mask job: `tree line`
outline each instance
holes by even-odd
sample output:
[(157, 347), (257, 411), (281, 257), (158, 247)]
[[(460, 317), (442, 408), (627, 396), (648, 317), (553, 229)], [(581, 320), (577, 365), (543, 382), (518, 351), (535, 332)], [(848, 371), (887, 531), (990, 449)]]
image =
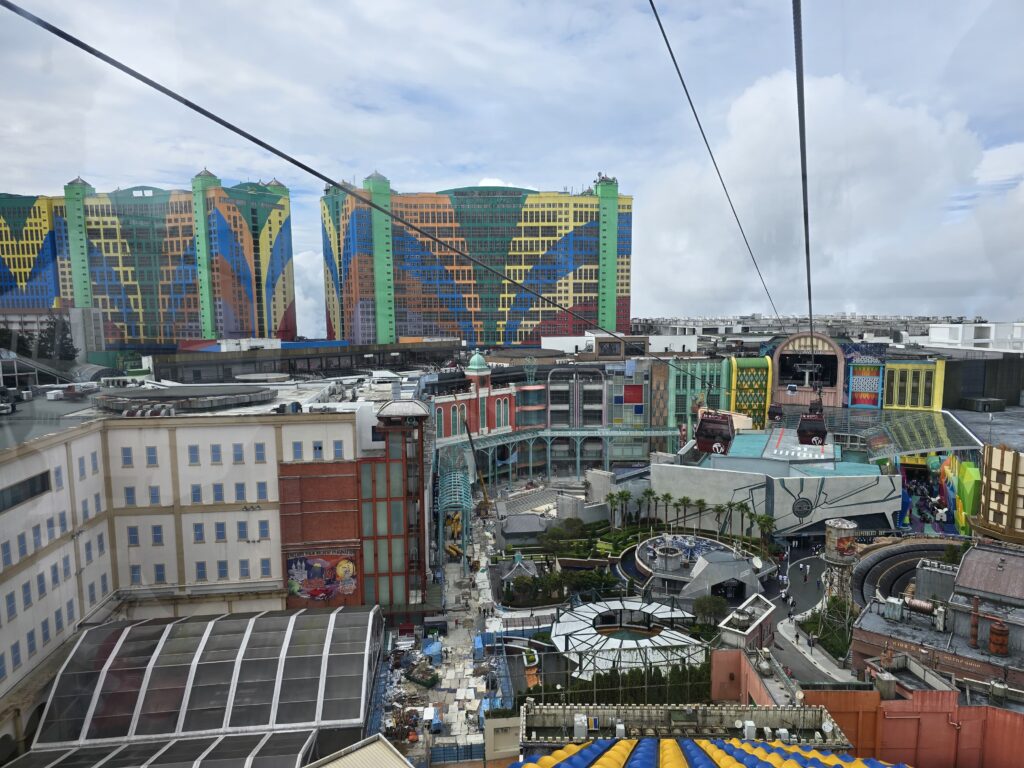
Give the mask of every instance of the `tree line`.
[[(775, 530), (775, 520), (772, 515), (754, 513), (746, 501), (736, 502), (732, 501), (711, 506), (703, 498), (693, 499), (687, 496), (676, 498), (669, 492), (659, 494), (651, 488), (646, 488), (636, 497), (628, 490), (613, 492), (606, 495), (605, 499), (613, 513), (612, 522), (614, 527), (617, 512), (624, 525), (638, 524), (644, 520), (662, 520), (664, 526), (669, 529), (687, 529), (691, 511), (697, 512), (693, 523), (698, 524), (705, 512), (714, 512), (717, 532), (722, 532), (723, 522), (727, 521), (730, 534), (735, 529), (734, 520), (738, 515), (740, 535), (752, 537), (752, 526), (757, 526), (762, 545), (767, 544)], [(670, 510), (675, 512), (674, 518), (669, 516)]]

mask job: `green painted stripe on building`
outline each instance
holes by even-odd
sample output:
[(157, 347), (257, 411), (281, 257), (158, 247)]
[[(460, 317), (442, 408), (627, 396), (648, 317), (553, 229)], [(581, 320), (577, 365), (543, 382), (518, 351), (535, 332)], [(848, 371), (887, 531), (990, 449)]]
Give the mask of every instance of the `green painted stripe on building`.
[(193, 209), (193, 230), (195, 238), (201, 328), (203, 337), (208, 339), (217, 338), (213, 297), (208, 229), (208, 212), (206, 208), (206, 192), (208, 188), (221, 186), (221, 180), (207, 172), (192, 179)]
[[(396, 330), (391, 219), (382, 211), (373, 208), (371, 213), (373, 248), (374, 290), (376, 343), (382, 344), (396, 343)], [(373, 203), (382, 207), (387, 211), (391, 211), (391, 191), (389, 181), (377, 172), (364, 180), (364, 188), (370, 192)]]
[(92, 287), (88, 256), (88, 241), (86, 232), (84, 199), (88, 196), (95, 194), (95, 189), (79, 179), (64, 186), (65, 202), (65, 217), (67, 228), (69, 257), (71, 265), (73, 296), (75, 306), (81, 308), (91, 308), (93, 304)]
[(599, 241), (598, 284), (598, 325), (607, 330), (616, 330), (617, 309), (618, 193), (618, 182), (610, 179), (600, 179), (596, 185), (596, 191), (599, 201)]

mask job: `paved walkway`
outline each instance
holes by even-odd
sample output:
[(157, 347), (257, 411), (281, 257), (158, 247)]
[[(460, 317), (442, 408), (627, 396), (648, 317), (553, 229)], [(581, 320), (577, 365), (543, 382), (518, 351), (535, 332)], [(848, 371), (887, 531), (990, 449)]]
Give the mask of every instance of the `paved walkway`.
[[(813, 609), (820, 603), (824, 590), (817, 585), (824, 572), (825, 564), (821, 558), (807, 550), (795, 550), (788, 566), (789, 590), (795, 601), (793, 606), (794, 620), (788, 618), (789, 608), (779, 596), (772, 599), (778, 607), (776, 614), (776, 645), (775, 654), (780, 663), (790, 668), (795, 679), (804, 682), (825, 682), (833, 680), (849, 681), (852, 676), (851, 671), (837, 666), (828, 659), (820, 649), (816, 651), (807, 645), (805, 634), (797, 628), (795, 621), (797, 616)], [(809, 565), (809, 571), (805, 582), (799, 564)]]
[(791, 622), (787, 619), (777, 625), (777, 638), (781, 637), (813, 667), (828, 678), (839, 681), (849, 681), (854, 678), (852, 670), (838, 666), (820, 649), (808, 648), (806, 635), (798, 627), (795, 622)]

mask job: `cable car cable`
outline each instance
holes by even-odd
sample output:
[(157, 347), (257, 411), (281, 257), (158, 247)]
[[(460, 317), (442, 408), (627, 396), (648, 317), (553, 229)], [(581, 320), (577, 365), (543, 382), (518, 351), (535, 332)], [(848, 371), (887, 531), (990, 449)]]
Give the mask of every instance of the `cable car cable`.
[(673, 50), (657, 9), (653, 0), (649, 0), (650, 7), (657, 23), (693, 116), (735, 221), (754, 267), (783, 333), (787, 331), (769, 290), (742, 224), (715, 157)]
[[(625, 351), (626, 339), (617, 332), (606, 329), (591, 320), (481, 261), (419, 226), (376, 203), (362, 190), (347, 182), (334, 180), (325, 174), (173, 90), (103, 52), (79, 38), (8, 0), (0, 0), (0, 6), (164, 95), (329, 185), (340, 189), (410, 230), (437, 244), (451, 253), (492, 274), (589, 326), (623, 343)], [(677, 366), (672, 360), (648, 351), (647, 355), (699, 383), (704, 390), (726, 393), (732, 391), (724, 386), (713, 387), (705, 378)], [(435, 258), (440, 261), (440, 255), (432, 252)]]

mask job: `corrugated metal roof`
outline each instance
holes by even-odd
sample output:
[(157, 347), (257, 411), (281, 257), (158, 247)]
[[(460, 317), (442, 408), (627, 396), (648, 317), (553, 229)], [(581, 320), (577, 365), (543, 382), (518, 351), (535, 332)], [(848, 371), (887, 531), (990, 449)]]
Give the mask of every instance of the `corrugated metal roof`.
[(370, 737), (343, 749), (312, 764), (307, 768), (411, 768), (412, 764), (393, 746), (382, 736), (382, 735), (378, 733)]
[(1024, 604), (1024, 553), (1010, 548), (976, 546), (966, 553), (959, 568), (955, 581), (955, 590), (971, 593), (985, 593), (1002, 596), (1011, 604)]

